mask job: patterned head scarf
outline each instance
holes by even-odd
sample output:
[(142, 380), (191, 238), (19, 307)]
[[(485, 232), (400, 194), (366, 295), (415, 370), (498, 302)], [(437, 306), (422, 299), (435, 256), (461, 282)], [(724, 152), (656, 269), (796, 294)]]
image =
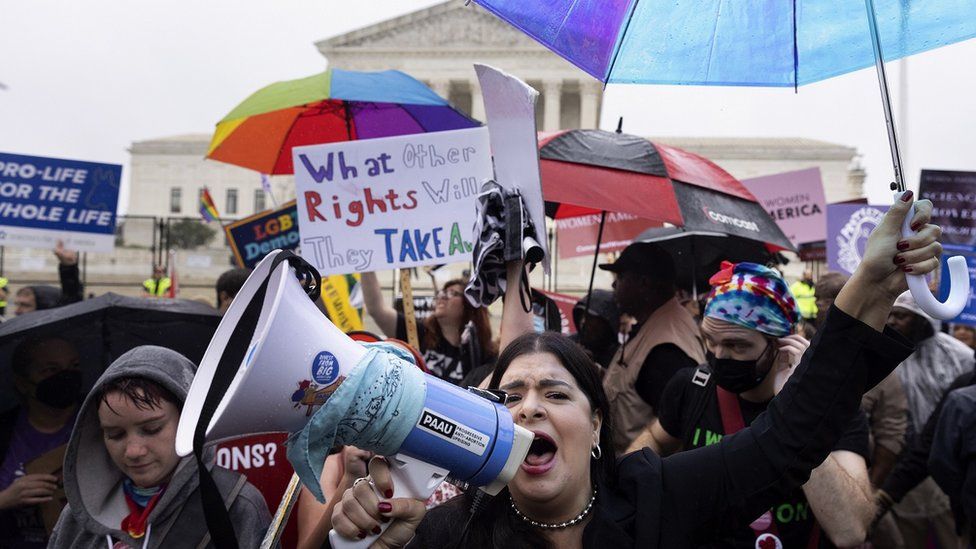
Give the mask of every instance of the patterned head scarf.
[(795, 300), (786, 283), (776, 271), (758, 264), (745, 262), (736, 264), (723, 261), (721, 270), (708, 281), (712, 286), (705, 308), (704, 316), (732, 323), (776, 337), (781, 337), (791, 333), (799, 318), (799, 313)]

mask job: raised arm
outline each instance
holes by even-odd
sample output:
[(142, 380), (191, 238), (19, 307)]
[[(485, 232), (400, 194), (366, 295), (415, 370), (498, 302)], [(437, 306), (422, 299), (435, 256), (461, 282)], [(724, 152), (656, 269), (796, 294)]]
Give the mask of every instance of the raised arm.
[(366, 272), (361, 275), (360, 283), (363, 293), (364, 306), (367, 312), (386, 336), (391, 337), (396, 337), (397, 311), (384, 300), (378, 279), (375, 272)]
[(505, 349), (509, 343), (519, 336), (534, 330), (532, 313), (524, 310), (519, 294), (519, 282), (524, 267), (522, 261), (511, 261), (506, 266), (506, 289), (503, 301), (503, 311), (500, 332), (500, 339), (499, 352)]
[(662, 463), (665, 521), (673, 521), (686, 542), (748, 524), (770, 506), (782, 492), (807, 482), (812, 470), (823, 462), (859, 408), (862, 394), (889, 374), (912, 350), (908, 342), (891, 332), (881, 333), (894, 298), (906, 288), (903, 270), (895, 262), (896, 255), (915, 274), (926, 274), (938, 266), (940, 228), (928, 224), (932, 203), (921, 201), (912, 222), (924, 225), (917, 235), (901, 243), (900, 225), (912, 207), (910, 195), (892, 207), (870, 237), (863, 261), (838, 297), (821, 330), (781, 392), (749, 427), (722, 440), (719, 444), (670, 456)]

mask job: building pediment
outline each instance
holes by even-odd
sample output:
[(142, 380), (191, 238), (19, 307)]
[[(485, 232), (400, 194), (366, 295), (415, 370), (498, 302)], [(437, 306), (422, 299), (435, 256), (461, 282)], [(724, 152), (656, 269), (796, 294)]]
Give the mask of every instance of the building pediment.
[(383, 50), (394, 51), (441, 50), (448, 48), (455, 50), (546, 50), (542, 46), (475, 4), (464, 5), (461, 0), (452, 0), (372, 25), (368, 27), (317, 42), (316, 47), (327, 57), (332, 53), (344, 51)]

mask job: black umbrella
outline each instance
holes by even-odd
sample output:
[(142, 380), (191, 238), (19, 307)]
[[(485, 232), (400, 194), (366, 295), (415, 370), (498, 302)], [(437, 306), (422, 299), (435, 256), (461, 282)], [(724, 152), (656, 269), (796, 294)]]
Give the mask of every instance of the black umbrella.
[(678, 287), (689, 291), (702, 292), (707, 291), (709, 287), (708, 279), (718, 271), (723, 260), (764, 264), (779, 262), (779, 255), (771, 251), (761, 242), (754, 240), (721, 233), (687, 230), (680, 227), (660, 227), (645, 230), (634, 239), (635, 243), (641, 242), (654, 243), (669, 253), (675, 261)]
[(58, 336), (74, 344), (80, 355), (86, 386), (90, 386), (111, 362), (130, 349), (142, 345), (159, 345), (179, 352), (195, 363), (199, 363), (221, 319), (219, 313), (210, 306), (190, 300), (157, 298), (138, 298), (109, 293), (98, 297), (62, 307), (32, 312), (14, 318), (0, 325), (0, 402), (16, 403), (12, 391), (10, 360), (16, 346), (28, 338)]

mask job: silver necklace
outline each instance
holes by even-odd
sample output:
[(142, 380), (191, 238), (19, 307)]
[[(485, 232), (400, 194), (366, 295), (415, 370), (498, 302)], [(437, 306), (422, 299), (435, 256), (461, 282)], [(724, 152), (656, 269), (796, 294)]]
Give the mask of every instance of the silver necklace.
[(596, 488), (594, 488), (591, 497), (583, 510), (573, 518), (563, 522), (557, 523), (546, 523), (536, 521), (524, 515), (518, 508), (510, 493), (509, 496), (511, 507), (514, 512), (520, 519), (534, 527), (542, 529), (560, 529), (575, 525), (583, 521), (591, 511), (597, 494)]

